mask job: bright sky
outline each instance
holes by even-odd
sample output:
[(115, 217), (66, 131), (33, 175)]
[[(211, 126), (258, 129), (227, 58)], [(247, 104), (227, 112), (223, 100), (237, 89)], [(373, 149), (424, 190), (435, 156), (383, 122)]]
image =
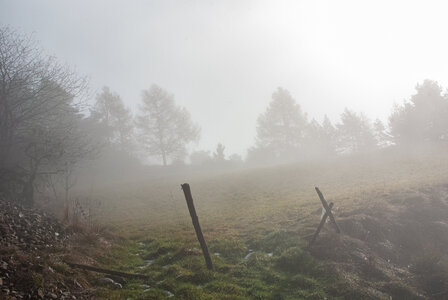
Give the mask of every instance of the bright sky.
[(321, 121), (325, 113), (335, 122), (345, 107), (364, 112), (372, 118), (386, 119), (394, 103), (410, 97), (416, 84), (426, 78), (437, 80), (444, 87), (448, 86), (447, 1), (208, 1), (190, 0), (130, 1), (58, 0), (48, 1), (0, 0), (0, 25), (9, 25), (25, 33), (32, 33), (46, 51), (77, 69), (80, 74), (89, 76), (93, 94), (106, 85), (121, 95), (126, 104), (136, 110), (140, 101), (141, 91), (156, 83), (175, 95), (176, 102), (189, 110), (193, 118), (202, 128), (202, 137), (196, 149), (213, 150), (218, 142), (224, 143), (228, 155), (235, 152), (242, 154), (254, 143), (257, 116), (263, 112), (270, 101), (272, 92), (279, 86), (286, 88), (309, 115)]

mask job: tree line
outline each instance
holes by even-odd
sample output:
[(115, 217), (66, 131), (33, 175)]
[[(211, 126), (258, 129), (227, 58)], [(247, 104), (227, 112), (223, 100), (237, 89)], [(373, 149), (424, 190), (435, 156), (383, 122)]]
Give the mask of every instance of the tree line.
[(124, 104), (120, 96), (106, 87), (97, 95), (93, 106), (88, 105), (88, 83), (85, 77), (80, 76), (70, 67), (60, 64), (54, 57), (46, 55), (30, 36), (17, 33), (14, 29), (7, 27), (0, 27), (0, 196), (19, 200), (26, 204), (32, 204), (37, 183), (44, 183), (45, 188), (55, 191), (62, 186), (67, 200), (69, 190), (75, 183), (72, 177), (75, 168), (87, 160), (99, 159), (106, 154), (113, 152), (117, 159), (133, 157), (158, 156), (166, 167), (169, 161), (182, 160), (187, 155), (186, 144), (199, 140), (200, 132), (199, 126), (192, 122), (189, 112), (175, 104), (173, 95), (156, 85), (152, 85), (149, 89), (142, 91), (142, 100), (136, 117)]
[[(115, 152), (122, 156), (145, 158), (149, 156), (159, 159), (162, 165), (184, 162), (188, 154), (188, 146), (200, 139), (200, 127), (194, 122), (186, 109), (177, 105), (172, 94), (155, 84), (142, 92), (138, 112), (134, 115), (118, 94), (105, 87), (95, 98), (95, 104), (88, 106), (88, 84), (86, 78), (80, 76), (69, 67), (62, 65), (53, 57), (45, 55), (31, 37), (19, 34), (9, 27), (1, 27), (0, 32), (0, 195), (32, 204), (37, 181), (44, 181), (54, 188), (55, 184), (62, 185), (68, 199), (68, 190), (74, 183), (71, 177), (74, 169), (83, 161), (97, 159), (106, 153)], [(448, 95), (436, 81), (426, 80), (416, 86), (416, 93), (408, 100), (394, 107), (386, 125), (379, 120), (372, 121), (364, 114), (345, 109), (338, 123), (333, 124), (327, 116), (320, 122), (309, 118), (289, 92), (283, 88), (278, 88), (272, 95), (272, 100), (257, 120), (255, 144), (248, 150), (246, 163), (280, 163), (359, 153), (368, 153), (391, 146), (404, 147), (415, 147), (423, 143), (445, 144), (448, 136)], [(212, 155), (209, 151), (196, 151), (189, 155), (190, 162), (195, 165), (243, 163), (242, 156), (235, 154), (225, 157), (225, 146), (219, 143)]]
[(365, 114), (352, 111), (346, 108), (340, 116), (340, 123), (333, 124), (326, 115), (321, 124), (314, 119), (308, 120), (307, 115), (286, 89), (278, 88), (272, 95), (272, 100), (264, 113), (260, 115), (257, 121), (257, 133), (255, 145), (249, 150), (247, 160), (286, 162), (341, 155), (371, 153), (391, 146), (404, 148), (409, 150), (430, 144), (446, 146), (448, 139), (448, 95), (436, 81), (427, 79), (415, 87), (416, 93), (402, 103), (395, 105), (388, 119), (387, 125), (378, 119), (371, 121)]

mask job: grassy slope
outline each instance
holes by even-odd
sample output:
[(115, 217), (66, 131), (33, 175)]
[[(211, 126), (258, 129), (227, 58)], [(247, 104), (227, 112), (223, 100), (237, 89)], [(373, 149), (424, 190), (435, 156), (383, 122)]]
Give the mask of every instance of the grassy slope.
[[(304, 249), (303, 238), (312, 233), (320, 219), (320, 204), (313, 186), (319, 186), (328, 200), (334, 202), (336, 215), (355, 210), (398, 191), (403, 192), (424, 186), (448, 182), (448, 159), (442, 155), (406, 158), (388, 154), (378, 158), (342, 158), (336, 161), (263, 168), (210, 177), (196, 175), (193, 179), (181, 174), (176, 178), (161, 178), (147, 182), (143, 181), (91, 192), (88, 196), (102, 201), (102, 221), (109, 224), (126, 237), (122, 244), (104, 256), (104, 264), (122, 270), (147, 273), (152, 279), (148, 288), (136, 282), (119, 291), (104, 290), (103, 297), (161, 299), (169, 297), (171, 291), (178, 299), (298, 299), (302, 298), (321, 299), (328, 296), (347, 295), (346, 287), (342, 281), (323, 264), (313, 259)], [(206, 270), (197, 243), (180, 186), (184, 182), (190, 183), (201, 225), (212, 252), (217, 272), (211, 273)], [(145, 265), (148, 260), (152, 261), (152, 265)], [(248, 259), (243, 258), (252, 252)]]
[(183, 194), (179, 184), (186, 182), (190, 183), (196, 207), (204, 232), (217, 231), (221, 234), (242, 234), (258, 229), (270, 228), (274, 229), (297, 225), (298, 229), (302, 227), (301, 221), (305, 218), (305, 224), (311, 212), (319, 208), (320, 204), (313, 186), (319, 186), (327, 198), (335, 202), (335, 207), (342, 210), (352, 209), (361, 204), (374, 194), (381, 195), (390, 191), (407, 189), (427, 184), (435, 184), (445, 182), (448, 176), (448, 159), (444, 156), (436, 156), (429, 159), (402, 158), (389, 155), (382, 158), (353, 159), (343, 158), (333, 162), (301, 164), (248, 170), (210, 177), (197, 175), (192, 178), (184, 174), (175, 177), (154, 179), (117, 185), (83, 194), (102, 203), (100, 218), (105, 222), (126, 232), (135, 231), (162, 233), (171, 229), (181, 230), (185, 227), (190, 231), (191, 223)]

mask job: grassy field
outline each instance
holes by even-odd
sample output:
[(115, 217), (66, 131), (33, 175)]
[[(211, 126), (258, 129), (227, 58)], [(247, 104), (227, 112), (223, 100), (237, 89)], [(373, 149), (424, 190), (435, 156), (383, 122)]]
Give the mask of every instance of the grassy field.
[[(138, 281), (130, 282), (121, 290), (101, 289), (98, 296), (111, 299), (163, 299), (167, 298), (186, 299), (358, 299), (364, 295), (357, 291), (360, 285), (353, 285), (331, 261), (314, 256), (306, 248), (308, 238), (314, 231), (320, 219), (321, 206), (314, 189), (315, 185), (321, 189), (328, 201), (334, 202), (335, 217), (349, 215), (353, 212), (380, 206), (393, 198), (413, 194), (423, 189), (448, 183), (448, 158), (442, 154), (406, 157), (389, 153), (380, 156), (341, 158), (330, 161), (251, 169), (211, 176), (196, 173), (192, 178), (184, 170), (173, 176), (111, 186), (102, 189), (79, 192), (78, 198), (101, 203), (95, 218), (122, 237), (119, 243), (104, 253), (102, 260), (104, 266), (124, 271), (148, 274), (152, 280), (145, 283)], [(180, 185), (185, 182), (190, 184), (200, 222), (211, 252), (215, 268), (214, 272), (206, 270)], [(388, 295), (404, 295), (395, 286)], [(379, 300), (386, 294), (378, 294)]]

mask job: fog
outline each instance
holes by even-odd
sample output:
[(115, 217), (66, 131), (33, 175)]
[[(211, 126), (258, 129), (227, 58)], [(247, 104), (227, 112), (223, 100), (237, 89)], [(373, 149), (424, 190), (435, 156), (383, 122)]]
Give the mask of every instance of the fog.
[(56, 56), (58, 60), (76, 68), (77, 72), (90, 78), (91, 104), (104, 85), (119, 94), (126, 105), (136, 112), (141, 99), (141, 92), (155, 83), (173, 94), (177, 104), (185, 107), (191, 114), (192, 119), (201, 127), (201, 139), (189, 149), (214, 151), (218, 142), (225, 145), (227, 154), (236, 153), (245, 156), (247, 149), (254, 145), (257, 119), (270, 102), (272, 93), (279, 87), (286, 88), (309, 116), (321, 122), (326, 113), (335, 124), (346, 107), (357, 112), (363, 112), (373, 120), (377, 118), (386, 121), (394, 104), (409, 98), (414, 92), (415, 85), (427, 78), (438, 81), (444, 87), (448, 85), (446, 52), (448, 47), (444, 37), (448, 22), (445, 16), (446, 6), (445, 1), (378, 1), (366, 3), (355, 1), (134, 1), (16, 1), (0, 0), (0, 21), (2, 25), (9, 25), (23, 33), (31, 33), (47, 53)]
[(447, 4), (440, 1), (177, 1), (0, 0), (0, 299), (448, 299), (448, 79)]

